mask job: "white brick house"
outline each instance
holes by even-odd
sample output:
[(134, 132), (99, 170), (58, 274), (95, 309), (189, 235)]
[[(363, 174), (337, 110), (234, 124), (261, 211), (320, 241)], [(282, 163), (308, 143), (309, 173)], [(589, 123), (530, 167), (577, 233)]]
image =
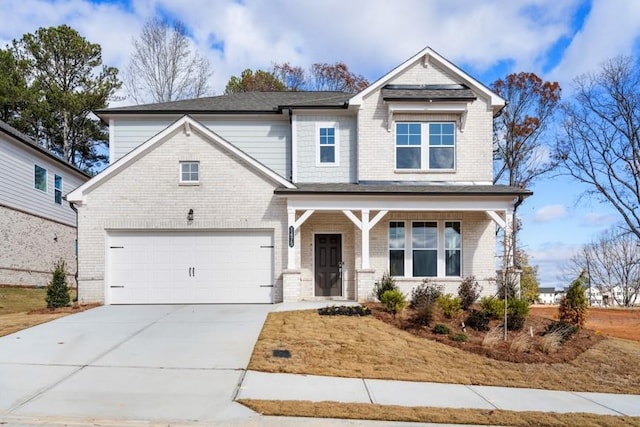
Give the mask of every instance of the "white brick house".
[(88, 180), (89, 176), (44, 149), (31, 139), (4, 122), (0, 121), (0, 285), (44, 286), (50, 281), (55, 262), (61, 258), (67, 262), (70, 284), (75, 284), (73, 279), (76, 269), (76, 214), (64, 198), (67, 193)]
[(111, 166), (68, 196), (79, 210), (79, 276), (81, 300), (120, 303), (276, 302), (309, 299), (371, 299), (373, 283), (389, 270), (406, 293), (428, 276), (453, 293), (463, 278), (474, 275), (487, 294), (494, 292), (496, 226), (509, 228), (513, 204), (532, 193), (527, 190), (492, 184), (492, 120), (505, 104), (504, 100), (428, 47), (356, 95), (339, 92), (257, 92), (102, 110), (96, 113), (110, 125)]

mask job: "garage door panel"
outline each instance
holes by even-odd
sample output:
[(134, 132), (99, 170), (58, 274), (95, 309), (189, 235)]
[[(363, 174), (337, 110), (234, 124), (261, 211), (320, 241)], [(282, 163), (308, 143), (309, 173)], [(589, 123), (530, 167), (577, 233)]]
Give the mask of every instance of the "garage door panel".
[(273, 296), (273, 233), (268, 231), (186, 232), (146, 232), (114, 231), (109, 233), (109, 252), (107, 258), (107, 290), (112, 304), (145, 303), (272, 303)]

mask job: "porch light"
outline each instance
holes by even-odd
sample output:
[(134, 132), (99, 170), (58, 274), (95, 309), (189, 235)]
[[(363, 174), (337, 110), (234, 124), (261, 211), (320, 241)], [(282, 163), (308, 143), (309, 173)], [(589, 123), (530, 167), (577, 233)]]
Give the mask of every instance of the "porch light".
[(193, 221), (194, 217), (194, 213), (193, 209), (189, 209), (187, 216), (187, 221), (189, 222)]

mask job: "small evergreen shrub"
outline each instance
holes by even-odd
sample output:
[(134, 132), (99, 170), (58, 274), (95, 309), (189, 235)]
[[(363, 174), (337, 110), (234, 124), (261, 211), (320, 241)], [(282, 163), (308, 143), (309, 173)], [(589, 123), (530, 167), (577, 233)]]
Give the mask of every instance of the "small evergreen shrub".
[(481, 311), (488, 315), (491, 319), (502, 319), (504, 316), (504, 300), (493, 297), (484, 297), (480, 299), (480, 303)]
[(405, 297), (403, 293), (396, 289), (392, 289), (384, 292), (381, 296), (381, 300), (380, 300), (386, 311), (391, 313), (395, 316), (396, 314), (400, 312), (407, 306), (407, 302)]
[(460, 299), (461, 307), (464, 311), (468, 311), (478, 298), (482, 289), (478, 284), (474, 276), (466, 277), (461, 283), (458, 288), (458, 296)]
[(69, 287), (66, 281), (67, 271), (66, 263), (63, 259), (59, 259), (55, 264), (52, 274), (52, 278), (47, 287), (47, 291), (45, 299), (48, 308), (58, 308), (68, 306), (70, 305), (71, 299), (69, 291), (70, 291)]
[(374, 293), (378, 301), (382, 301), (382, 295), (386, 292), (390, 290), (398, 290), (395, 280), (389, 272), (385, 272), (380, 280), (374, 284)]
[(413, 323), (423, 326), (429, 326), (433, 319), (434, 313), (433, 314), (434, 308), (434, 304), (423, 304), (423, 305), (415, 309), (414, 315), (412, 319)]
[(489, 324), (491, 317), (486, 313), (484, 311), (472, 310), (467, 317), (465, 321), (465, 325), (469, 327), (478, 331), (489, 331)]
[(326, 315), (333, 316), (337, 315), (350, 316), (366, 316), (371, 315), (371, 310), (367, 307), (359, 305), (353, 306), (329, 306), (317, 309), (320, 315)]
[(579, 327), (583, 327), (586, 319), (588, 308), (588, 301), (586, 297), (585, 290), (582, 284), (584, 279), (584, 272), (582, 272), (575, 281), (571, 284), (566, 293), (561, 299), (559, 307), (559, 314), (560, 320), (570, 323)]
[(451, 340), (459, 342), (466, 342), (468, 339), (467, 335), (464, 333), (455, 333), (450, 336)]
[(443, 324), (437, 324), (433, 327), (432, 331), (433, 333), (441, 335), (447, 335), (451, 332), (449, 327), (447, 325)]
[(519, 313), (507, 313), (507, 329), (513, 331), (517, 330), (517, 331), (521, 330), (524, 326), (525, 321), (526, 317)]
[(429, 279), (424, 279), (421, 284), (412, 290), (411, 301), (411, 307), (417, 308), (423, 305), (431, 305), (435, 304), (436, 300), (442, 295), (442, 288), (436, 284), (428, 280)]
[(509, 330), (521, 330), (524, 326), (525, 321), (529, 311), (529, 304), (527, 300), (514, 298), (509, 300), (508, 301), (507, 328)]
[(462, 311), (461, 306), (460, 299), (450, 294), (444, 294), (440, 295), (436, 301), (436, 304), (442, 309), (443, 313), (446, 318), (450, 319), (458, 315)]

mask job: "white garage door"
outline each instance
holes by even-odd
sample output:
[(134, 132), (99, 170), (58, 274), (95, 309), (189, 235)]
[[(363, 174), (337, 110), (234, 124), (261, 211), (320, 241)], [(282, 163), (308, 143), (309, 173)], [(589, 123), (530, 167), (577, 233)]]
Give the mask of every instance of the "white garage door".
[(273, 235), (272, 231), (212, 232), (147, 232), (113, 231), (108, 234), (107, 277), (107, 290), (110, 304), (212, 303), (273, 303)]

